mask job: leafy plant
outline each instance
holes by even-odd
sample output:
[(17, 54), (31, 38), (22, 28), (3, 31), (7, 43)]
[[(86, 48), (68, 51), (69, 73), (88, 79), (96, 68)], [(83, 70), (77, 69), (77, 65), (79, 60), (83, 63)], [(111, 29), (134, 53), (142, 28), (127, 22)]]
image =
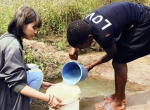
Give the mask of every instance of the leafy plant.
[(36, 60), (32, 54), (32, 52), (30, 51), (26, 51), (28, 50), (22, 52), (24, 52), (24, 59), (26, 64), (33, 63), (38, 65), (41, 70), (45, 70), (44, 69), (43, 63), (41, 63), (38, 61), (36, 61)]

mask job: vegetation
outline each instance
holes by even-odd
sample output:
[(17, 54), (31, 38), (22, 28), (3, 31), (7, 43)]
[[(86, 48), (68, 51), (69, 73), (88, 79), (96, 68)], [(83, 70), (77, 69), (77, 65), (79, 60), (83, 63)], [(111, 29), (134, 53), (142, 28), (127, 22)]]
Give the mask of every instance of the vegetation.
[[(42, 19), (43, 23), (42, 27), (39, 31), (39, 35), (40, 39), (41, 39), (47, 36), (51, 36), (60, 37), (65, 36), (66, 28), (66, 27), (68, 24), (70, 22), (74, 20), (81, 19), (87, 14), (91, 11), (96, 9), (106, 4), (117, 1), (121, 1), (119, 0), (101, 0), (103, 1), (97, 0), (55, 0), (0, 0), (0, 13), (1, 11), (0, 18), (0, 24), (1, 22), (0, 29), (0, 34), (6, 32), (8, 24), (13, 15), (18, 8), (23, 5), (29, 6), (36, 10), (40, 15)], [(127, 1), (131, 1), (143, 3), (148, 5), (150, 1), (148, 0), (129, 0)]]
[(0, 34), (4, 33), (7, 29), (7, 26), (10, 20), (15, 12), (20, 6), (24, 5), (29, 6), (36, 10), (40, 15), (42, 19), (43, 23), (42, 27), (39, 31), (39, 33), (40, 37), (54, 35), (57, 37), (58, 36), (62, 36), (62, 33), (65, 32), (67, 24), (71, 21), (75, 20), (76, 19), (82, 19), (84, 15), (95, 8), (96, 8), (100, 5), (98, 0), (91, 0), (87, 2), (86, 0), (46, 0), (1, 0), (0, 7), (0, 13), (1, 11), (0, 20), (0, 24), (1, 22), (0, 29)]

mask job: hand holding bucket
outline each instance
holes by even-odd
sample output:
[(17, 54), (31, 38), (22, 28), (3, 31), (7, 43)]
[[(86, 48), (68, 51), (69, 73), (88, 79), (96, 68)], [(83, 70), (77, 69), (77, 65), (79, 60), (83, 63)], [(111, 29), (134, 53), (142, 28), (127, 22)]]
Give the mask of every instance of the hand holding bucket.
[(62, 71), (62, 75), (63, 81), (67, 83), (67, 84), (74, 85), (81, 81), (85, 80), (87, 76), (87, 72), (86, 68), (82, 65), (78, 64), (77, 62), (71, 61), (67, 63), (63, 66)]

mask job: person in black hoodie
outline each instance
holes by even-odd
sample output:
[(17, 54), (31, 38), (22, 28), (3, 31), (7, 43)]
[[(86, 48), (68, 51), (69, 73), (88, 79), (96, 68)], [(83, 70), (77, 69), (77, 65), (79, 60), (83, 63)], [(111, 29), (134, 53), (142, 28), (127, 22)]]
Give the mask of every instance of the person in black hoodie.
[(57, 109), (58, 109), (63, 105), (61, 99), (58, 98), (38, 91), (41, 85), (46, 89), (47, 88), (51, 86), (52, 84), (48, 82), (43, 82), (43, 74), (41, 70), (39, 69), (33, 70), (31, 67), (31, 69), (25, 64), (23, 56), (23, 47), (22, 42), (24, 38), (26, 39), (30, 39), (34, 37), (37, 33), (39, 27), (40, 28), (42, 22), (38, 14), (32, 8), (25, 6), (21, 6), (16, 12), (8, 26), (8, 32), (7, 32), (0, 37), (0, 89), (0, 110), (29, 110), (29, 106), (32, 99), (29, 98), (33, 98), (41, 100), (42, 100), (48, 103), (52, 108)]
[(77, 48), (81, 49), (85, 48), (90, 47), (91, 44), (93, 39), (105, 50), (106, 54), (97, 60), (86, 67), (89, 72), (94, 66), (104, 63), (112, 59), (112, 64), (114, 69), (115, 81), (115, 91), (114, 93), (109, 95), (105, 98), (107, 102), (102, 105), (104, 106), (100, 106), (99, 109), (100, 110), (104, 108), (108, 110), (120, 110), (124, 109), (124, 105), (126, 104), (125, 93), (125, 88), (127, 80), (127, 63), (144, 56), (150, 54), (150, 8), (145, 6), (142, 4), (130, 2), (113, 2), (115, 3), (108, 4), (100, 8), (95, 10), (90, 13), (82, 20), (76, 20), (70, 23), (67, 28), (67, 39), (69, 43), (71, 46), (69, 54), (70, 59), (77, 60), (78, 58), (78, 52)]

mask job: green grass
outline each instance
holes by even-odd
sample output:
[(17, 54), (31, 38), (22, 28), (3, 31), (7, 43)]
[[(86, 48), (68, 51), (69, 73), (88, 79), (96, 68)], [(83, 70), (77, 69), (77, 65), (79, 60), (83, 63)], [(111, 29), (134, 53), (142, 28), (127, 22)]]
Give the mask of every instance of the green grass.
[[(39, 36), (40, 38), (46, 36), (62, 36), (66, 34), (61, 34), (66, 32), (66, 28), (68, 24), (69, 23), (74, 20), (81, 19), (83, 19), (84, 16), (93, 10), (94, 10), (106, 4), (117, 1), (121, 1), (119, 0), (77, 0), (0, 0), (0, 25), (0, 34), (2, 34), (7, 31), (7, 26), (15, 12), (20, 6), (25, 5), (31, 7), (39, 13), (43, 22), (43, 24), (40, 30), (39, 31)], [(150, 1), (148, 0), (128, 0), (130, 1), (139, 2), (148, 5), (150, 4)]]
[(1, 34), (7, 31), (7, 26), (15, 12), (20, 6), (25, 5), (31, 7), (39, 13), (43, 22), (43, 24), (40, 30), (39, 31), (39, 35), (43, 37), (44, 36), (61, 36), (64, 31), (65, 33), (67, 24), (72, 21), (78, 19), (82, 19), (86, 14), (99, 6), (100, 6), (99, 0), (88, 0), (90, 1), (84, 0), (44, 0), (12, 0), (12, 2), (9, 1), (11, 0), (1, 0), (0, 3), (0, 24), (1, 22), (0, 29), (0, 34)]

